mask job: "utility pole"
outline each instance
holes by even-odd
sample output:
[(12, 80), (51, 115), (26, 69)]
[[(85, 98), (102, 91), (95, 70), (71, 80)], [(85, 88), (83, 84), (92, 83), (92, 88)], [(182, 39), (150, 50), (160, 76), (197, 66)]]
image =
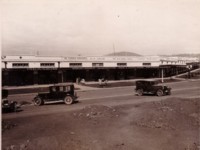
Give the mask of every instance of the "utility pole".
[(161, 71), (161, 77), (162, 75), (161, 79), (162, 77), (162, 84), (164, 82), (164, 78), (163, 67)]

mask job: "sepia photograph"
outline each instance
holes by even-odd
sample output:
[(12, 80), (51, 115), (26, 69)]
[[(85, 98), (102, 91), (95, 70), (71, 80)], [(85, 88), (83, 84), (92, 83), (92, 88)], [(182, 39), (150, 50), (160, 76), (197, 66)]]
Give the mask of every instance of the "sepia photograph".
[(1, 150), (7, 150), (200, 150), (200, 0), (64, 0), (0, 0), (1, 19), (0, 30), (1, 64)]

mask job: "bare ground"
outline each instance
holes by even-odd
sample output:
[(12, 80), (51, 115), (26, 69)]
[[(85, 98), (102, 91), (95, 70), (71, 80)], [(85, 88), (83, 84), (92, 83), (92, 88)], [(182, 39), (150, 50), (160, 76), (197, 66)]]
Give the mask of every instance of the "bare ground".
[(200, 146), (200, 99), (188, 99), (173, 98), (157, 102), (153, 102), (131, 105), (123, 105), (115, 107), (110, 107), (102, 105), (92, 105), (76, 111), (71, 112), (59, 113), (48, 115), (44, 115), (28, 117), (3, 120), (2, 125), (2, 149), (13, 150), (34, 150), (38, 149), (43, 150), (95, 150), (164, 150), (199, 150), (197, 146)]

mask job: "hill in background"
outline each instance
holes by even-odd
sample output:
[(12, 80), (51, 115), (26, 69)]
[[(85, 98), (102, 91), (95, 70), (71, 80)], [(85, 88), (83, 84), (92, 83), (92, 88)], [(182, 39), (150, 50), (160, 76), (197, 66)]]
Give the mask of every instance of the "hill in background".
[(111, 53), (104, 56), (142, 56), (140, 55), (132, 52), (128, 52), (122, 51), (124, 52), (119, 52)]

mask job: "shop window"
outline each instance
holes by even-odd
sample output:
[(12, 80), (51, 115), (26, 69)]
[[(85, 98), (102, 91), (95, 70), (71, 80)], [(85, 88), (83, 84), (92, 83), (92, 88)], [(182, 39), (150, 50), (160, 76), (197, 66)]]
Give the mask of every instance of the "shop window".
[(55, 67), (55, 63), (40, 63), (40, 66), (43, 67)]
[(126, 67), (127, 65), (127, 63), (117, 63), (117, 66), (120, 67)]
[(151, 63), (143, 63), (143, 66), (151, 66)]
[(82, 63), (70, 63), (69, 66), (72, 67), (82, 67)]
[(103, 63), (92, 63), (92, 66), (95, 67), (103, 67)]
[(12, 63), (12, 67), (16, 68), (21, 67), (19, 68), (23, 67), (25, 68), (30, 66), (29, 65), (28, 63), (27, 63)]

